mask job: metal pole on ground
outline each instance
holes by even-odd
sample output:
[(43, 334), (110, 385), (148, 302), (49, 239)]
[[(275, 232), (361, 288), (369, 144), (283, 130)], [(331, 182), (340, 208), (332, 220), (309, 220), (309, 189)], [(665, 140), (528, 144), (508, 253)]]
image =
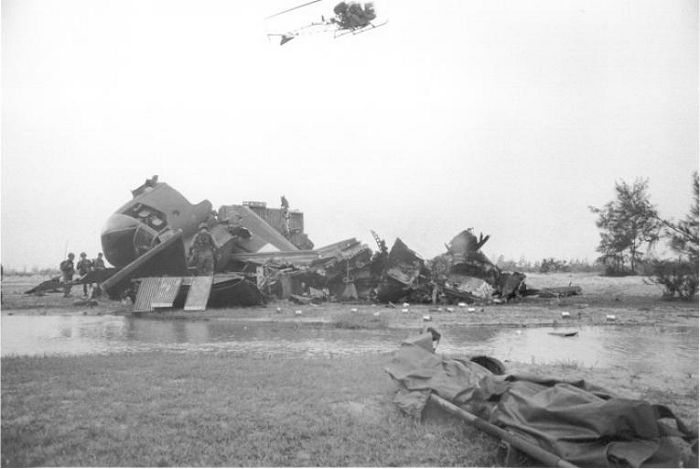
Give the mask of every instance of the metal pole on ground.
[(486, 421), (472, 414), (442, 398), (432, 393), (429, 398), (436, 404), (448, 412), (454, 415), (485, 432), (509, 443), (516, 448), (539, 461), (548, 467), (560, 467), (573, 468), (577, 466), (563, 459), (556, 455), (537, 446), (517, 435), (509, 432)]

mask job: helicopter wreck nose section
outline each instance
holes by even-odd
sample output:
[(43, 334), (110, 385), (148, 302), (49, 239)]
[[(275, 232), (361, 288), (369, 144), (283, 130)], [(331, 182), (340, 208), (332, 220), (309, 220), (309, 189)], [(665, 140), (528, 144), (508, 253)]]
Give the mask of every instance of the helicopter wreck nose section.
[(119, 269), (138, 257), (134, 243), (134, 237), (139, 227), (139, 221), (131, 217), (119, 213), (115, 213), (109, 217), (102, 231), (101, 240), (103, 252), (107, 261)]

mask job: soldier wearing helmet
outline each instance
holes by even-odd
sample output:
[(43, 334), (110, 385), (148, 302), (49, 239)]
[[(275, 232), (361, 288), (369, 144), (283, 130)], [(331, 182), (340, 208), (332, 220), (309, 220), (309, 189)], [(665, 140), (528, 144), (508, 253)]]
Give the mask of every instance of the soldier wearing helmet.
[(59, 267), (61, 271), (64, 288), (64, 297), (71, 297), (70, 292), (72, 287), (71, 283), (75, 272), (73, 260), (76, 256), (72, 253), (69, 253), (66, 260), (64, 260), (61, 262)]
[(195, 236), (190, 247), (191, 263), (196, 269), (198, 275), (212, 275), (214, 271), (215, 255), (217, 248), (215, 241), (209, 232), (208, 227), (206, 223), (199, 223), (199, 231)]
[[(81, 252), (80, 256), (80, 260), (78, 262), (76, 267), (78, 271), (78, 274), (82, 277), (87, 274), (92, 270), (93, 265), (91, 260), (87, 258), (87, 254), (85, 252)], [(88, 284), (83, 283), (83, 288), (84, 296), (87, 297), (88, 295)]]

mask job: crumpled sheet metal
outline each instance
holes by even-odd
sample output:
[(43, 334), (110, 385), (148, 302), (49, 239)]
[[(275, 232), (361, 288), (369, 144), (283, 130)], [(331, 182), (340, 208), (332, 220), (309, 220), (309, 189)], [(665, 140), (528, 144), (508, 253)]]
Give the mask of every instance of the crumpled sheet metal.
[(472, 296), (483, 300), (490, 299), (495, 289), (486, 281), (480, 278), (467, 276), (451, 275), (448, 280), (453, 284), (457, 284), (456, 288), (458, 291), (467, 293)]
[(424, 264), (423, 259), (406, 245), (400, 238), (397, 238), (389, 254), (386, 264), (387, 266), (386, 275), (407, 286), (412, 285), (418, 277)]
[(492, 284), (496, 282), (500, 275), (500, 269), (491, 262), (480, 250), (489, 238), (489, 236), (478, 238), (469, 230), (465, 230), (453, 238), (447, 247), (451, 259), (450, 274), (456, 274), (480, 278), (485, 280)]
[[(568, 381), (551, 378), (521, 375), (509, 375), (497, 376), (475, 363), (440, 357), (415, 345), (402, 345), (385, 370), (401, 386), (394, 401), (410, 414), (417, 415), (422, 411), (430, 393), (434, 393), (495, 425), (517, 433), (564, 459), (579, 466), (600, 467), (630, 466), (635, 467), (679, 467), (680, 451), (671, 438), (680, 437), (689, 442), (697, 439), (697, 431), (692, 431), (665, 406), (651, 404), (641, 400), (622, 398), (582, 380)], [(675, 420), (675, 428), (664, 423), (662, 419)]]

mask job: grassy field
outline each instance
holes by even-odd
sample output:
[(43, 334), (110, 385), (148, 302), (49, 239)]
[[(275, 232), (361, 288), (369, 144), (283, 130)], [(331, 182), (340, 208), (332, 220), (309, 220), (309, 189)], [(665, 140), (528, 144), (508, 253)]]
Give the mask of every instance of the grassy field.
[[(2, 358), (2, 445), (0, 460), (3, 466), (489, 466), (495, 464), (496, 441), (450, 418), (417, 422), (403, 416), (392, 403), (394, 385), (383, 370), (390, 356), (378, 354), (299, 359), (240, 354), (154, 352), (100, 356), (20, 358)], [(607, 278), (589, 274), (529, 274), (527, 284), (533, 288), (574, 284), (583, 287), (583, 296), (557, 299), (529, 299), (504, 305), (479, 305), (474, 313), (462, 308), (438, 312), (430, 305), (411, 305), (408, 312), (380, 305), (329, 304), (301, 307), (284, 301), (264, 307), (216, 309), (200, 313), (166, 312), (153, 315), (166, 320), (181, 316), (198, 321), (216, 318), (245, 321), (312, 323), (320, 322), (344, 329), (405, 328), (413, 330), (425, 326), (423, 315), (432, 315), (431, 325), (440, 330), (454, 324), (477, 325), (551, 325), (562, 321), (561, 311), (571, 311), (570, 325), (606, 325), (606, 314), (616, 314), (616, 324), (634, 327), (647, 324), (698, 326), (698, 303), (662, 301), (660, 289), (637, 277)], [(696, 429), (698, 425), (698, 375), (672, 383), (644, 381), (620, 368), (615, 371), (585, 368), (571, 362), (552, 366), (508, 362), (509, 372), (524, 372), (568, 378), (580, 377), (625, 396), (666, 404)], [(21, 293), (44, 279), (4, 278), (2, 314), (55, 315), (130, 314), (130, 306), (104, 299), (91, 308), (56, 294), (29, 296)]]
[[(496, 440), (444, 414), (428, 413), (431, 417), (418, 422), (400, 413), (392, 402), (396, 387), (383, 370), (391, 357), (385, 353), (331, 358), (295, 359), (270, 359), (242, 354), (144, 353), (102, 356), (21, 358), (2, 358), (2, 466), (400, 466), (479, 467), (496, 465)], [(665, 403), (697, 430), (698, 400), (697, 382), (679, 383), (675, 391), (641, 387), (628, 377), (564, 364), (544, 367), (510, 362), (509, 371), (572, 378), (583, 378), (626, 396)]]
[(493, 466), (496, 443), (492, 439), (451, 419), (418, 423), (402, 415), (392, 403), (395, 386), (382, 369), (390, 358), (386, 355), (300, 360), (268, 360), (229, 354), (218, 355), (157, 353), (65, 358), (6, 358), (2, 360), (2, 466)]

